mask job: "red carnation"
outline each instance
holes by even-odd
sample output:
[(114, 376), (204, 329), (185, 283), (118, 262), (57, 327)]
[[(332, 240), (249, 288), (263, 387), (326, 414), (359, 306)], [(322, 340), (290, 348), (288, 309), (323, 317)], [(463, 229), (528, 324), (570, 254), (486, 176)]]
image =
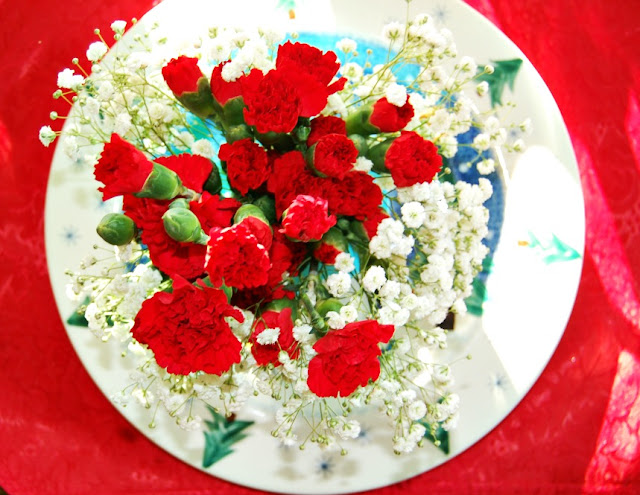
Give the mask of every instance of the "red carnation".
[(171, 60), (167, 65), (162, 68), (162, 74), (167, 84), (173, 93), (179, 97), (185, 93), (198, 93), (198, 80), (204, 76), (197, 64), (199, 59), (191, 57), (181, 56)]
[(276, 159), (273, 164), (273, 170), (268, 180), (267, 187), (268, 191), (274, 194), (276, 206), (276, 213), (279, 217), (283, 212), (291, 203), (296, 196), (303, 193), (314, 195), (319, 191), (320, 179), (311, 173), (301, 152), (297, 151), (291, 151)]
[(379, 342), (388, 343), (394, 332), (394, 325), (380, 325), (376, 320), (366, 320), (348, 324), (343, 329), (333, 330), (316, 342), (314, 348), (318, 354), (309, 362), (309, 373), (307, 382), (310, 390), (320, 397), (346, 397), (355, 391), (358, 386), (366, 386), (370, 380), (375, 381), (379, 377), (380, 369), (378, 358), (381, 354)]
[(271, 247), (273, 238), (273, 232), (270, 226), (262, 220), (253, 216), (249, 216), (244, 218), (241, 222), (256, 238), (260, 244), (264, 246), (268, 251)]
[(222, 70), (224, 66), (229, 61), (225, 61), (215, 67), (212, 72), (210, 82), (212, 95), (219, 104), (223, 106), (231, 99), (242, 95), (242, 83), (246, 75), (243, 75), (234, 81), (225, 81), (222, 77)]
[(382, 220), (389, 217), (387, 212), (381, 208), (376, 211), (368, 214), (363, 222), (363, 224), (368, 236), (370, 240), (377, 234), (378, 226)]
[(326, 86), (330, 83), (338, 71), (340, 66), (337, 56), (334, 52), (330, 51), (324, 53), (316, 47), (303, 43), (293, 43), (289, 41), (279, 46), (276, 61), (276, 69), (290, 68), (300, 72), (304, 72), (308, 73), (316, 80)]
[(203, 191), (203, 187), (212, 171), (213, 163), (208, 159), (199, 155), (181, 154), (181, 155), (161, 157), (156, 159), (155, 161), (175, 172), (180, 178), (184, 186), (199, 193)]
[(212, 229), (210, 233), (210, 239), (208, 243), (208, 260), (206, 266), (206, 270), (210, 277), (213, 284), (219, 286), (223, 284), (240, 289), (260, 286), (265, 284), (268, 279), (267, 273), (270, 267), (269, 253), (244, 224), (240, 223), (225, 229)]
[(255, 143), (249, 138), (236, 141), (231, 144), (225, 143), (220, 147), (219, 156), (220, 160), (226, 162), (227, 174), (231, 187), (239, 191), (242, 195), (246, 195), (249, 190), (254, 190), (260, 187), (267, 179), (269, 175), (269, 164), (267, 153), (263, 147)]
[(301, 194), (296, 197), (286, 211), (282, 223), (282, 232), (290, 238), (304, 242), (316, 241), (320, 240), (327, 231), (336, 224), (336, 216), (328, 214), (328, 202), (322, 198)]
[[(265, 366), (270, 363), (277, 367), (281, 365), (278, 356), (281, 350), (286, 351), (291, 359), (297, 359), (299, 352), (297, 344), (293, 336), (293, 323), (291, 314), (292, 312), (291, 308), (287, 307), (278, 312), (274, 311), (265, 311), (256, 322), (254, 328), (253, 332), (249, 339), (252, 344), (251, 351), (258, 365)], [(278, 328), (280, 332), (276, 343), (263, 345), (258, 342), (258, 337), (264, 330)]]
[(296, 295), (291, 292), (286, 290), (281, 286), (283, 273), (287, 272), (292, 276), (298, 275), (298, 267), (306, 254), (305, 244), (291, 242), (276, 228), (273, 233), (273, 239), (269, 254), (271, 265), (267, 273), (268, 279), (266, 284), (262, 286), (250, 289), (239, 290), (234, 294), (233, 303), (241, 307), (246, 308), (256, 303), (261, 301), (265, 303), (275, 299), (287, 298), (291, 299)]
[(351, 172), (358, 156), (358, 152), (352, 140), (345, 135), (337, 134), (329, 134), (320, 138), (311, 151), (313, 159), (313, 166), (317, 171), (326, 176), (342, 179), (347, 173)]
[(298, 93), (285, 75), (277, 70), (273, 70), (264, 75), (259, 69), (253, 69), (243, 82), (243, 95), (246, 106), (244, 113), (246, 123), (255, 127), (259, 133), (275, 132), (280, 133), (287, 133), (293, 130), (300, 115), (300, 101)]
[(342, 78), (330, 85), (339, 68), (339, 64), (336, 54), (330, 51), (326, 53), (308, 44), (287, 42), (279, 47), (276, 62), (276, 71), (285, 74), (288, 80), (297, 91), (300, 101), (300, 115), (304, 117), (312, 117), (321, 112), (326, 105), (328, 96), (342, 89), (346, 83), (346, 79)]
[(134, 146), (121, 138), (118, 134), (113, 133), (110, 142), (105, 144), (101, 157), (95, 167), (94, 174), (96, 179), (105, 185), (98, 189), (103, 195), (105, 201), (113, 197), (140, 192), (153, 169), (153, 163), (139, 150)]
[(322, 242), (313, 250), (313, 255), (315, 259), (325, 264), (330, 265), (334, 265), (336, 258), (342, 251), (341, 251), (332, 245)]
[(352, 216), (360, 220), (364, 220), (368, 216), (377, 211), (383, 199), (383, 195), (379, 186), (374, 182), (373, 177), (364, 172), (351, 172), (345, 176), (343, 180), (335, 179), (321, 179), (319, 195), (327, 199), (329, 203), (329, 210), (332, 214), (347, 216)]
[(385, 155), (385, 165), (391, 173), (393, 181), (397, 187), (409, 187), (418, 183), (431, 182), (435, 176), (442, 168), (442, 159), (434, 143), (425, 139), (416, 133), (409, 131), (403, 131), (400, 137), (394, 140)]
[(244, 321), (242, 313), (228, 304), (226, 296), (223, 291), (205, 286), (197, 287), (178, 277), (174, 278), (172, 293), (158, 292), (150, 299), (145, 301), (135, 319), (132, 334), (137, 341), (148, 346), (153, 351), (158, 365), (166, 369), (170, 373), (184, 375), (199, 371), (219, 375), (227, 371), (235, 363), (239, 363), (241, 359), (240, 353), (242, 345), (234, 335), (224, 317), (232, 317), (240, 322)]
[(190, 202), (189, 207), (192, 212), (197, 216), (204, 231), (208, 232), (215, 227), (223, 228), (231, 226), (233, 218), (241, 203), (231, 198), (222, 198), (218, 195), (212, 195), (205, 191), (202, 194), (199, 200)]
[(372, 113), (369, 119), (370, 123), (378, 128), (382, 132), (396, 132), (402, 130), (414, 116), (414, 109), (408, 100), (402, 107), (398, 107), (388, 102), (387, 98), (383, 97), (374, 104)]
[(311, 120), (311, 131), (307, 140), (307, 146), (310, 147), (318, 141), (322, 137), (328, 134), (339, 134), (346, 135), (346, 124), (343, 119), (333, 116), (319, 116)]

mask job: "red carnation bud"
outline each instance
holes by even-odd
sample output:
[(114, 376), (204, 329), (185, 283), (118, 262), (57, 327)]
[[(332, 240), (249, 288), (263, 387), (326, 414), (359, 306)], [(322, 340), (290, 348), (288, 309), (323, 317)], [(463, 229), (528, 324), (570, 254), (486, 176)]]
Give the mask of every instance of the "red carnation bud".
[(107, 200), (113, 197), (128, 194), (133, 194), (141, 191), (153, 170), (153, 163), (139, 150), (134, 146), (121, 138), (118, 134), (113, 133), (110, 142), (105, 144), (103, 151), (94, 171), (95, 178), (105, 186), (98, 189), (103, 195), (103, 200)]
[(398, 107), (388, 102), (385, 96), (375, 103), (372, 108), (370, 105), (363, 106), (353, 113), (347, 119), (347, 133), (366, 136), (383, 132), (396, 132), (402, 130), (410, 122), (414, 115), (414, 109), (408, 100), (402, 107)]
[(336, 216), (328, 214), (328, 201), (322, 198), (299, 194), (293, 201), (289, 207), (284, 213), (282, 223), (282, 232), (291, 239), (305, 242), (316, 241), (320, 240), (327, 231), (336, 224)]
[(212, 96), (208, 79), (204, 75), (198, 66), (198, 59), (191, 57), (182, 56), (173, 59), (163, 67), (162, 72), (165, 81), (178, 100), (190, 111), (202, 118), (206, 118), (214, 113), (214, 101)]
[(324, 176), (334, 177), (340, 179), (344, 178), (346, 174), (352, 171), (358, 156), (358, 151), (354, 144), (346, 135), (336, 134), (329, 134), (320, 138), (311, 148), (308, 155), (310, 163), (315, 170)]
[(243, 75), (234, 81), (226, 81), (222, 76), (222, 69), (230, 61), (225, 61), (216, 66), (212, 71), (210, 84), (211, 90), (213, 96), (220, 106), (224, 106), (229, 100), (243, 96), (242, 95), (242, 82), (246, 76)]
[(198, 65), (198, 59), (191, 57), (182, 56), (172, 59), (169, 63), (162, 68), (162, 74), (167, 84), (173, 93), (178, 97), (185, 93), (189, 92), (193, 93), (198, 91), (198, 81), (203, 75)]
[(401, 108), (389, 103), (385, 96), (374, 104), (372, 113), (369, 120), (371, 124), (378, 128), (382, 132), (396, 132), (402, 130), (410, 122), (414, 115), (414, 109), (408, 100)]

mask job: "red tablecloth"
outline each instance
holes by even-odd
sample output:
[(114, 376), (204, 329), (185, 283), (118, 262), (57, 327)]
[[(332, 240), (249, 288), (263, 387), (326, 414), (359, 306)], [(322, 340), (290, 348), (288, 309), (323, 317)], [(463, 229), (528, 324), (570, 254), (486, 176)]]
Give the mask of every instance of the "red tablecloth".
[[(575, 307), (564, 337), (542, 377), (511, 415), (488, 436), (451, 462), (414, 479), (378, 491), (382, 494), (441, 493), (640, 493), (640, 309), (638, 280), (640, 271), (640, 4), (637, 0), (468, 0), (470, 4), (488, 17), (522, 49), (547, 82), (565, 118), (577, 154), (586, 202), (587, 232), (583, 274)], [(96, 388), (72, 349), (57, 314), (48, 279), (43, 240), (43, 213), (47, 176), (53, 150), (42, 148), (37, 139), (38, 128), (47, 122), (57, 72), (92, 41), (94, 26), (107, 30), (111, 20), (142, 15), (152, 4), (151, 0), (66, 0), (62, 3), (39, 0), (24, 2), (0, 1), (0, 179), (0, 300), (2, 320), (0, 334), (0, 485), (10, 494), (194, 494), (258, 493), (211, 477), (174, 459), (133, 429)]]

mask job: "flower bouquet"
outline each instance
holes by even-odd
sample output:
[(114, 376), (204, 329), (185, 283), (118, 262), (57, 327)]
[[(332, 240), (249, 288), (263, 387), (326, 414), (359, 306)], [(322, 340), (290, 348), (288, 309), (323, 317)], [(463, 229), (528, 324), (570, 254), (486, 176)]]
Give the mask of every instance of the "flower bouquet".
[[(39, 138), (47, 146), (61, 134), (61, 146), (76, 163), (92, 166), (104, 201), (122, 201), (97, 225), (97, 234), (111, 246), (106, 260), (90, 254), (70, 276), (68, 295), (81, 303), (72, 321), (83, 323), (102, 340), (117, 340), (137, 365), (129, 386), (113, 395), (113, 401), (124, 405), (131, 397), (149, 409), (152, 427), (161, 405), (182, 429), (200, 429), (203, 419), (194, 404), (205, 401), (215, 422), (206, 421), (209, 429), (226, 428), (237, 440), (248, 423), (234, 420), (248, 400), (274, 404), (272, 435), (287, 445), (345, 449), (362, 431), (354, 413), (364, 408), (388, 416), (390, 445), (395, 453), (406, 453), (430, 439), (438, 446), (440, 433), (456, 426), (459, 397), (450, 390), (453, 379), (448, 362), (438, 362), (438, 350), (447, 347), (446, 317), (463, 312), (486, 253), (488, 211), (484, 204), (493, 192), (490, 181), (481, 177), (475, 185), (456, 179), (451, 160), (464, 151), (466, 170), (474, 166), (480, 175), (495, 174), (496, 161), (490, 149), (520, 150), (522, 141), (510, 142), (493, 109), (479, 113), (473, 99), (488, 96), (491, 65), (479, 67), (468, 56), (458, 60), (451, 33), (423, 14), (403, 23), (392, 22), (383, 29), (384, 51), (359, 53), (355, 39), (339, 39), (333, 52), (304, 43), (299, 34), (215, 26), (195, 44), (170, 53), (152, 30), (130, 40), (136, 50), (110, 50), (102, 35), (87, 51), (91, 74), (75, 59), (76, 69), (62, 70), (54, 97), (74, 105), (64, 132), (42, 127)], [(226, 446), (204, 454), (208, 466), (231, 451)], [(117, 20), (112, 26), (115, 42), (125, 34), (126, 23)]]

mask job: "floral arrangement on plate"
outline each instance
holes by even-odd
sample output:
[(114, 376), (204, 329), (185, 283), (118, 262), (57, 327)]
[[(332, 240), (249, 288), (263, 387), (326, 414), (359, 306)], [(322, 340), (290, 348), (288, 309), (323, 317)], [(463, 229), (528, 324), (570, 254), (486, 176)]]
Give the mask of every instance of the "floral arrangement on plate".
[[(97, 225), (97, 234), (111, 246), (106, 260), (89, 254), (77, 272), (69, 272), (68, 296), (82, 303), (74, 320), (81, 320), (102, 340), (117, 339), (138, 365), (129, 385), (111, 398), (124, 405), (131, 396), (152, 411), (151, 427), (161, 405), (185, 429), (201, 428), (202, 418), (193, 411), (196, 399), (208, 404), (215, 418), (232, 418), (255, 395), (276, 403), (272, 434), (287, 445), (340, 447), (361, 433), (353, 412), (367, 407), (388, 416), (393, 451), (404, 454), (456, 425), (459, 398), (450, 388), (453, 380), (448, 363), (437, 362), (437, 350), (448, 345), (443, 322), (450, 313), (462, 313), (486, 253), (488, 211), (483, 204), (492, 194), (490, 181), (482, 177), (476, 185), (455, 180), (447, 162), (464, 146), (473, 154), (470, 164), (486, 175), (496, 168), (488, 149), (520, 150), (522, 142), (508, 143), (508, 133), (491, 110), (479, 113), (472, 99), (488, 94), (486, 76), (494, 70), (465, 57), (458, 60), (451, 33), (422, 14), (404, 24), (393, 22), (384, 27), (385, 63), (373, 64), (373, 50), (368, 49), (363, 62), (356, 40), (341, 38), (334, 52), (320, 49), (268, 29), (248, 30), (214, 26), (194, 45), (169, 54), (153, 30), (121, 40), (110, 52), (103, 36), (86, 51), (93, 70), (62, 70), (54, 97), (74, 106), (64, 132), (42, 127), (39, 138), (47, 146), (61, 135), (61, 146), (76, 163), (92, 166), (104, 201), (122, 197), (122, 202)], [(115, 42), (123, 37), (127, 23), (117, 20), (112, 26)], [(457, 139), (472, 128), (477, 130), (471, 143)]]

